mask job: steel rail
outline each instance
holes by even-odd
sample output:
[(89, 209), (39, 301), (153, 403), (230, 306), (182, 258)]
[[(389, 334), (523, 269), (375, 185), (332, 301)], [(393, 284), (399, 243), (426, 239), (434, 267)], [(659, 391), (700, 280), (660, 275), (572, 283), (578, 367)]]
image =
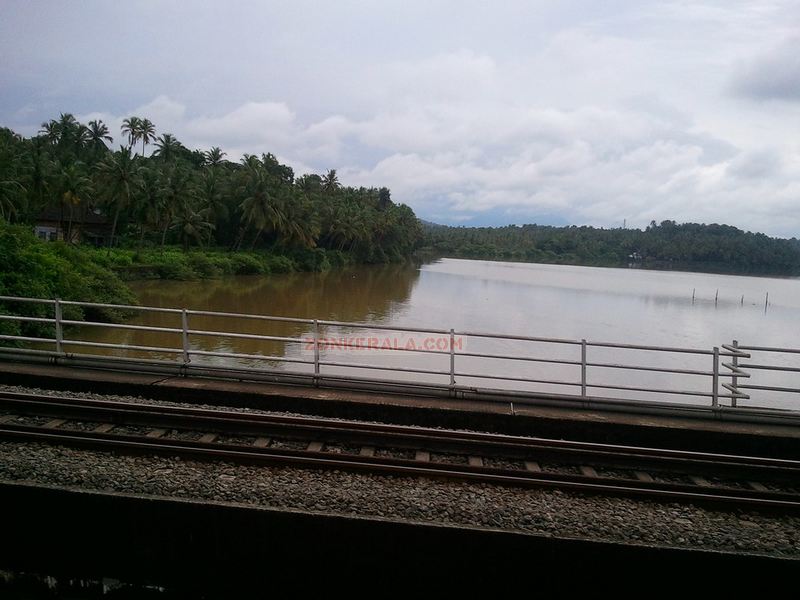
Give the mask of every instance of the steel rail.
[(227, 433), (252, 434), (278, 431), (300, 433), (312, 439), (324, 435), (333, 435), (337, 438), (411, 447), (436, 445), (436, 449), (448, 448), (465, 454), (490, 451), (494, 454), (511, 453), (522, 456), (530, 452), (548, 451), (562, 455), (573, 455), (579, 460), (599, 456), (636, 465), (657, 462), (670, 467), (722, 469), (758, 469), (800, 480), (800, 461), (768, 457), (747, 456), (555, 439), (368, 422), (346, 421), (326, 418), (259, 413), (109, 400), (102, 400), (10, 392), (0, 392), (0, 405), (6, 409), (54, 417), (80, 418), (98, 422), (107, 421), (157, 427), (186, 428), (221, 431)]
[(405, 476), (454, 479), (502, 485), (563, 489), (584, 493), (611, 494), (636, 497), (659, 501), (675, 501), (722, 504), (763, 509), (800, 510), (800, 496), (776, 492), (764, 492), (724, 488), (701, 488), (685, 485), (642, 481), (630, 479), (615, 479), (591, 476), (521, 471), (442, 463), (420, 463), (416, 461), (385, 457), (368, 457), (326, 453), (317, 451), (246, 447), (195, 441), (191, 442), (161, 438), (78, 431), (56, 431), (42, 427), (1, 424), (0, 438), (63, 444), (92, 449), (102, 448), (139, 453), (175, 455), (207, 460), (223, 460), (291, 467), (336, 469)]

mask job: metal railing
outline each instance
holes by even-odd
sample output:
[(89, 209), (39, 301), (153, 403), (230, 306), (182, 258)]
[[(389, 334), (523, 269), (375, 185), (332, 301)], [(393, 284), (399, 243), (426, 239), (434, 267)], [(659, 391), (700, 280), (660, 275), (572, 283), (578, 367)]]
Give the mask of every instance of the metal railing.
[[(463, 398), (483, 398), (525, 403), (545, 398), (584, 401), (584, 406), (599, 404), (713, 411), (748, 409), (739, 403), (751, 398), (749, 391), (799, 393), (799, 387), (750, 383), (751, 371), (800, 373), (800, 367), (744, 362), (754, 352), (800, 355), (800, 350), (732, 344), (706, 349), (658, 346), (503, 334), (487, 332), (395, 326), (225, 312), (0, 296), (0, 302), (51, 305), (52, 317), (0, 314), (0, 321), (50, 326), (54, 337), (2, 333), (0, 340), (16, 343), (18, 347), (0, 347), (0, 354), (38, 356), (61, 362), (93, 361), (114, 365), (178, 368), (182, 374), (212, 372), (237, 378), (267, 376), (276, 381), (282, 378), (303, 379), (312, 385), (353, 384), (374, 389), (417, 389)], [(381, 345), (379, 349), (398, 356), (387, 364), (331, 359), (327, 331), (358, 331), (362, 330), (431, 336), (438, 336), (435, 347)], [(166, 315), (179, 321), (175, 326), (90, 321), (65, 318), (64, 311), (74, 309), (108, 309), (146, 316)], [(174, 336), (176, 345), (70, 339), (67, 334), (75, 327), (105, 329), (142, 335), (150, 333)], [(606, 372), (636, 374), (682, 383), (695, 382), (699, 385), (680, 388), (624, 381), (601, 374)], [(196, 328), (191, 324), (206, 318), (246, 323), (244, 331)], [(343, 337), (335, 342), (336, 349), (377, 349), (372, 338)], [(519, 344), (548, 349), (544, 355), (490, 351), (493, 345)], [(613, 350), (615, 357), (627, 353), (658, 358), (655, 363), (605, 361), (600, 355)], [(260, 348), (264, 344), (305, 345), (307, 356), (301, 352), (265, 353)], [(304, 332), (301, 336), (253, 333), (253, 329), (268, 324)], [(542, 369), (575, 370), (574, 377), (553, 378), (541, 373)], [(254, 352), (235, 351), (234, 343), (257, 345)], [(691, 364), (670, 365), (667, 356), (682, 356)], [(199, 340), (214, 338), (223, 342), (205, 349)], [(464, 339), (478, 343), (478, 350), (464, 350)], [(428, 356), (424, 362), (408, 359), (412, 355)], [(675, 397), (690, 398), (693, 402), (666, 401)], [(800, 414), (793, 405), (780, 412)], [(476, 362), (488, 363), (489, 369), (476, 369)], [(89, 351), (94, 348), (114, 355), (100, 355)], [(222, 359), (216, 364), (203, 363), (203, 359)], [(431, 368), (438, 356), (441, 368)], [(287, 371), (286, 364), (301, 369)]]

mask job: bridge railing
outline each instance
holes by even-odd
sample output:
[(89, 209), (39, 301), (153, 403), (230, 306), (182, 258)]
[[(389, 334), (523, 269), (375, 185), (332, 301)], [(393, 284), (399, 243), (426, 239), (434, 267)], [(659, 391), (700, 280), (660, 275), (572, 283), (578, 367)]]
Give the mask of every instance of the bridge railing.
[[(357, 383), (361, 386), (415, 388), (465, 398), (509, 399), (520, 403), (543, 397), (621, 404), (660, 405), (675, 408), (748, 409), (740, 403), (751, 399), (750, 391), (798, 394), (800, 388), (784, 385), (766, 385), (750, 382), (752, 372), (800, 373), (796, 365), (745, 362), (753, 352), (798, 356), (800, 350), (731, 344), (708, 349), (659, 346), (435, 328), (410, 327), (227, 312), (0, 296), (0, 303), (24, 303), (48, 307), (52, 316), (0, 314), (0, 322), (27, 324), (38, 330), (37, 335), (24, 335), (20, 331), (0, 333), (1, 355), (36, 355), (67, 363), (83, 359), (118, 365), (152, 365), (179, 367), (182, 373), (211, 370), (240, 378), (249, 375), (292, 376), (316, 385)], [(110, 310), (126, 312), (157, 324), (117, 323), (66, 318), (64, 313), (76, 308), (86, 311)], [(90, 329), (114, 332), (118, 339), (106, 342), (83, 334)], [(380, 352), (384, 362), (351, 359), (359, 350)], [(413, 343), (385, 343), (384, 334), (407, 336)], [(759, 409), (779, 408), (793, 412), (798, 408), (782, 402), (772, 406), (762, 404)], [(143, 342), (150, 333), (158, 336), (157, 342)], [(683, 357), (680, 363), (670, 362), (669, 357)], [(82, 339), (71, 336), (79, 327)], [(647, 379), (636, 381), (635, 375), (645, 375)], [(265, 325), (277, 329), (266, 334)], [(343, 351), (348, 359), (337, 358)]]

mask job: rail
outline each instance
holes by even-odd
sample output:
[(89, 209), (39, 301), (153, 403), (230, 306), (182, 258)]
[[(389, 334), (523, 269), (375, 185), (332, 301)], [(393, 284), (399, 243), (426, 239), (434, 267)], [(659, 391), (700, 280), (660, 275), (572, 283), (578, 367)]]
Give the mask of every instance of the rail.
[[(184, 372), (214, 369), (241, 378), (242, 373), (300, 377), (319, 387), (333, 381), (366, 385), (414, 387), (437, 390), (458, 397), (493, 397), (524, 403), (537, 395), (641, 405), (672, 398), (667, 404), (675, 408), (705, 408), (715, 410), (743, 408), (740, 401), (750, 401), (752, 391), (786, 394), (800, 392), (798, 387), (751, 382), (752, 372), (800, 373), (800, 366), (746, 362), (755, 353), (777, 353), (797, 357), (800, 349), (740, 345), (738, 341), (709, 348), (686, 348), (506, 334), (490, 332), (400, 326), (214, 311), (0, 296), (0, 304), (17, 303), (39, 306), (38, 314), (0, 314), (0, 322), (18, 323), (16, 330), (0, 334), (0, 340), (11, 344), (0, 348), (2, 355), (39, 355), (58, 362), (92, 358), (117, 365), (174, 366)], [(78, 309), (123, 311), (152, 318), (165, 317), (178, 321), (170, 326), (109, 322), (66, 317), (64, 312)], [(160, 334), (174, 337), (174, 344), (73, 339), (69, 336), (76, 327), (111, 330), (132, 335)], [(342, 350), (379, 350), (398, 355), (393, 361), (380, 363), (335, 359)], [(434, 344), (384, 344), (375, 331), (426, 337)], [(202, 328), (194, 324), (207, 318), (250, 324), (243, 332), (231, 327)], [(254, 333), (255, 325), (271, 324), (291, 330), (289, 335)], [(619, 361), (619, 356), (632, 352), (638, 357), (657, 357), (655, 363)], [(796, 412), (796, 407), (761, 405), (755, 408)], [(263, 352), (263, 344), (282, 344), (282, 352)], [(653, 384), (664, 378), (687, 385), (680, 387)], [(548, 351), (536, 354), (520, 351), (520, 344)], [(681, 365), (668, 364), (667, 356), (685, 357)], [(367, 337), (328, 333), (368, 331)], [(647, 382), (628, 380), (642, 374), (651, 377)], [(495, 351), (514, 343), (515, 352)], [(612, 360), (603, 360), (602, 353), (615, 352)], [(300, 345), (301, 351), (288, 351), (289, 345)], [(424, 356), (424, 360), (409, 360), (411, 355)], [(203, 340), (216, 339), (217, 344), (202, 344)], [(555, 369), (562, 377), (547, 376)], [(689, 403), (676, 401), (674, 397), (689, 399)], [(608, 372), (616, 373), (615, 378), (601, 375)], [(288, 372), (286, 365), (301, 369)], [(93, 349), (107, 353), (99, 356)]]

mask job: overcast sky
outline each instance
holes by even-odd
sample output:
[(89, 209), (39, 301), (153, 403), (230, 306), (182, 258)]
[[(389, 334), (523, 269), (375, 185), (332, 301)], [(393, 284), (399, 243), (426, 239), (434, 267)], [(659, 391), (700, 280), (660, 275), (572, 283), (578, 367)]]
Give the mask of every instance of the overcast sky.
[(394, 199), (411, 205), (420, 217), (439, 222), (475, 225), (535, 222), (643, 227), (653, 219), (727, 223), (776, 235), (800, 237), (800, 1), (692, 1), (377, 0), (212, 2), (3, 0), (0, 4), (0, 124), (30, 136), (43, 121), (71, 111), (82, 120), (101, 118), (109, 124), (118, 144), (120, 119), (133, 114), (152, 119), (159, 133), (171, 132), (190, 148), (222, 147), (233, 160), (245, 153), (272, 152), (300, 173), (338, 169), (343, 184), (390, 186)]

